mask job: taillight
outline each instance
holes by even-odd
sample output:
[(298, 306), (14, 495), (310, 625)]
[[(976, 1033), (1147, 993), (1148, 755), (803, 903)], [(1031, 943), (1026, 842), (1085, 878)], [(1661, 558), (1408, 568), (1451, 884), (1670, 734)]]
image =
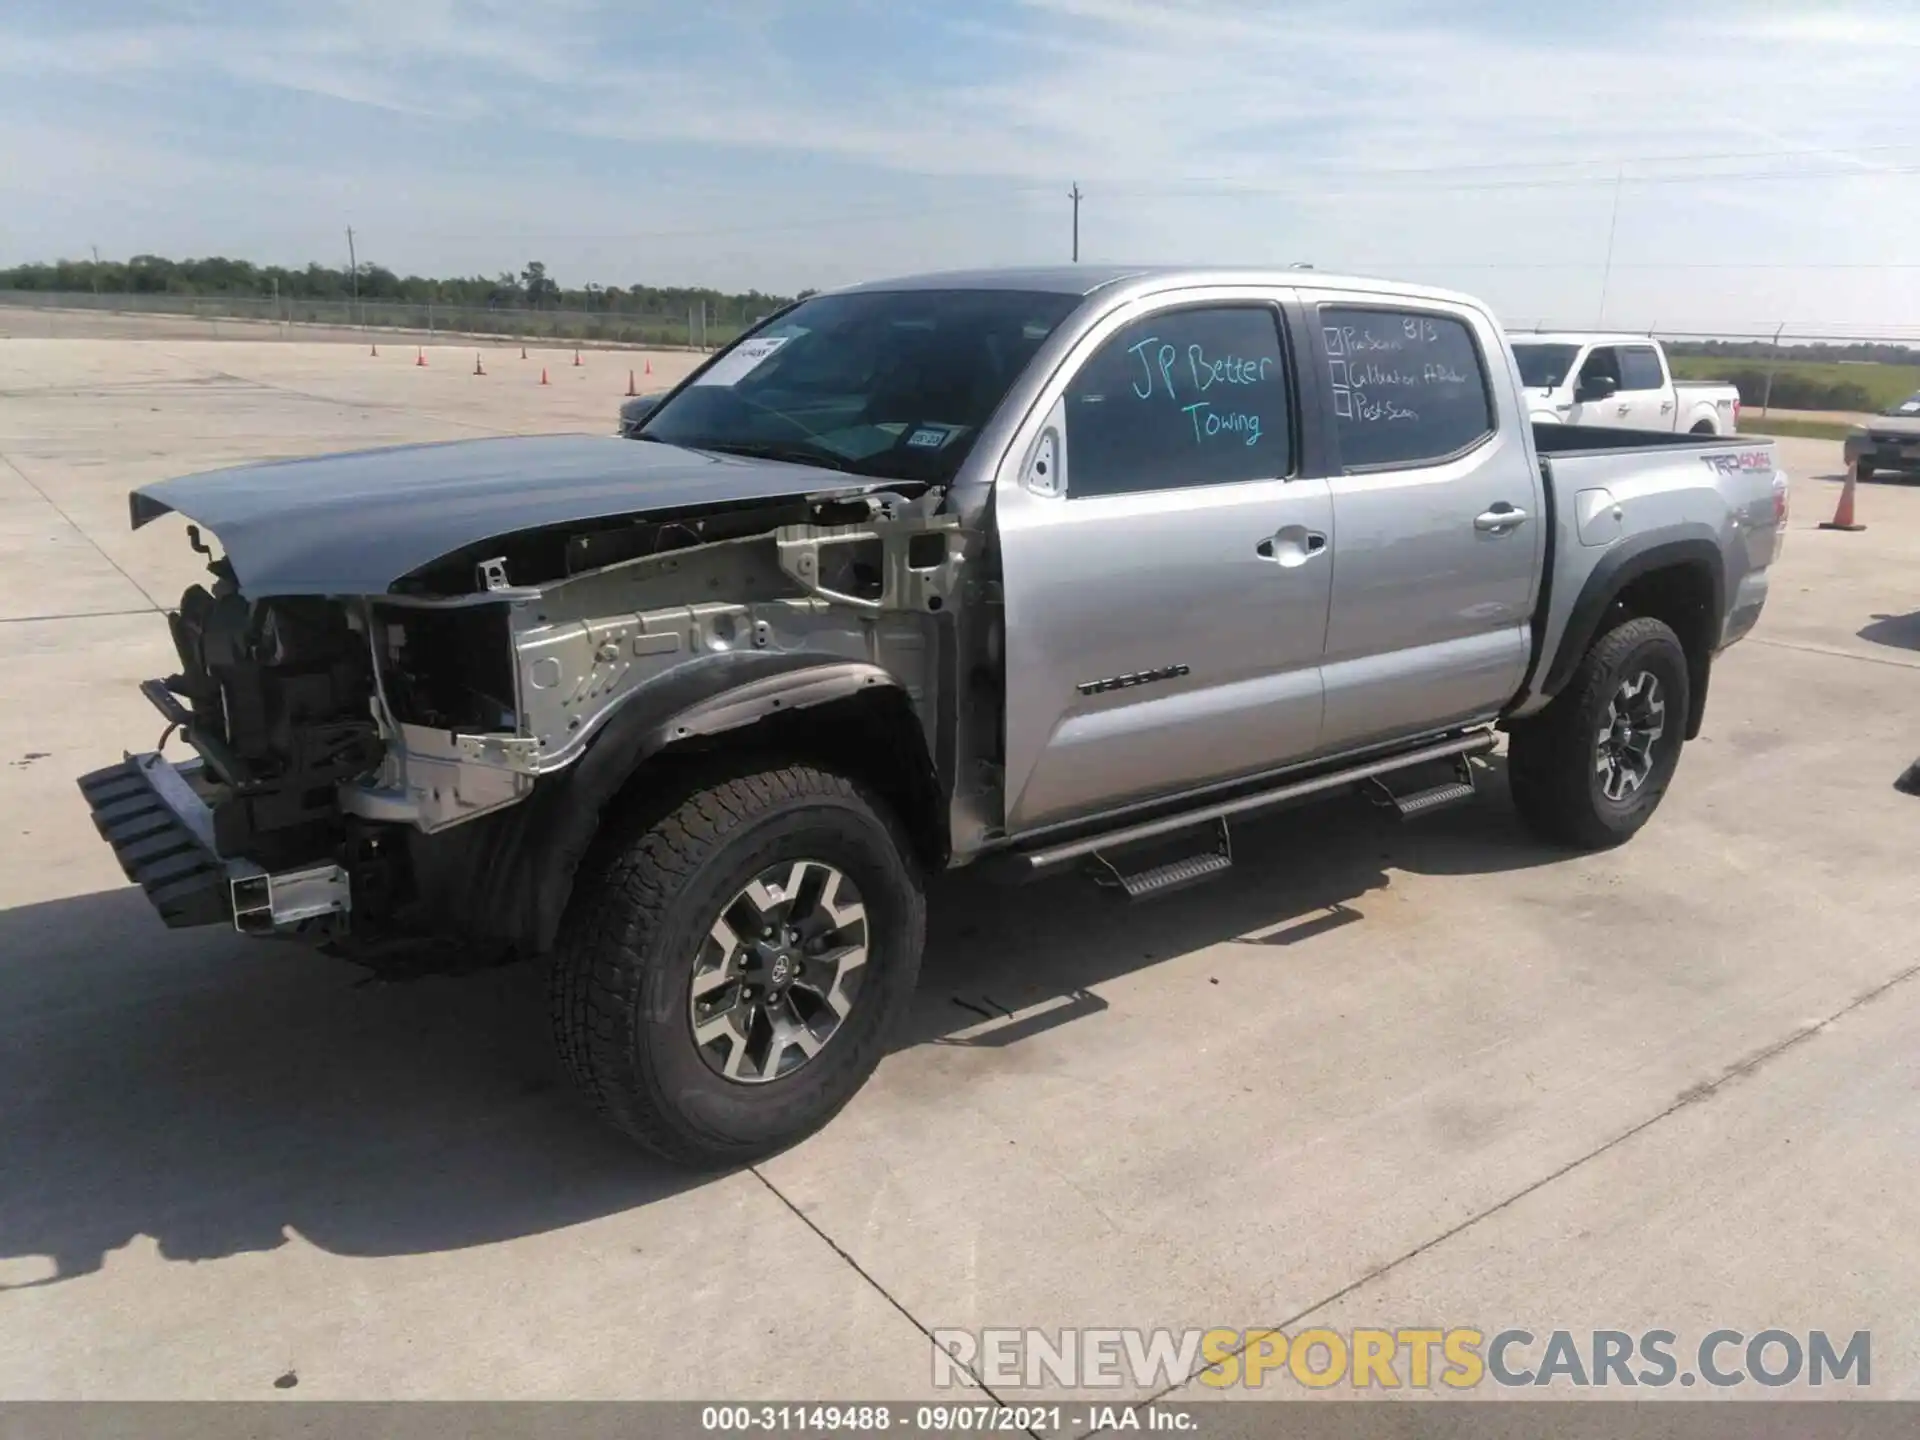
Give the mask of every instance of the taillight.
[(1777, 526), (1784, 526), (1788, 518), (1789, 504), (1789, 491), (1785, 474), (1777, 474), (1774, 483), (1773, 494), (1775, 522)]

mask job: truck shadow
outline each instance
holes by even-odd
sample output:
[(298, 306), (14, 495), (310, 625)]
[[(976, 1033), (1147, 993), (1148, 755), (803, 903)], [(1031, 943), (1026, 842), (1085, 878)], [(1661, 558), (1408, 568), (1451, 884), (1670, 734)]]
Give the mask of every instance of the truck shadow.
[(1920, 610), (1902, 615), (1874, 615), (1871, 622), (1856, 632), (1857, 637), (1873, 643), (1920, 652)]
[[(633, 1209), (708, 1182), (652, 1163), (590, 1116), (565, 1087), (549, 1051), (541, 980), (529, 967), (401, 984), (374, 983), (340, 962), (219, 932), (163, 930), (135, 888), (0, 910), (0, 1289), (51, 1284), (99, 1270), (107, 1254), (148, 1236), (163, 1259), (189, 1262), (276, 1249), (295, 1235), (336, 1255), (375, 1256), (440, 1252), (540, 1233)], [(1351, 903), (1392, 884), (1391, 873), (1499, 872), (1550, 862), (1556, 854), (1525, 839), (1506, 807), (1495, 776), (1475, 803), (1403, 827), (1360, 801), (1334, 802), (1236, 832), (1236, 868), (1203, 887), (1135, 906), (1073, 878), (1012, 890), (958, 875), (934, 887), (932, 938), (918, 1001), (901, 1043), (1005, 1046), (1104, 1008), (1095, 987), (1169, 957), (1231, 939), (1273, 948), (1277, 964), (1310, 953), (1319, 934), (1364, 921)]]
[(1310, 955), (1315, 938), (1365, 921), (1355, 902), (1391, 887), (1393, 870), (1426, 875), (1502, 872), (1545, 864), (1565, 856), (1525, 835), (1506, 796), (1503, 759), (1481, 767), (1480, 794), (1470, 803), (1405, 823), (1361, 799), (1334, 800), (1234, 828), (1234, 868), (1195, 887), (1136, 903), (1080, 874), (1013, 888), (962, 873), (942, 878), (930, 896), (929, 942), (915, 1015), (901, 1044), (1004, 1045), (1105, 1009), (1093, 987), (1174, 957), (1227, 941)]

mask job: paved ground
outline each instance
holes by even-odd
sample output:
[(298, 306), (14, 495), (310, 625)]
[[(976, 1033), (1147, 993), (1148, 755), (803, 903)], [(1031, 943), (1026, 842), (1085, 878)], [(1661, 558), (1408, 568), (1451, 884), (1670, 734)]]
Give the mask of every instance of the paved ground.
[(172, 668), (159, 614), (196, 572), (175, 521), (127, 532), (129, 484), (253, 457), (510, 430), (608, 427), (636, 356), (545, 357), (494, 357), (473, 377), (470, 349), (371, 355), (348, 345), (0, 340), (0, 1286), (0, 1397), (917, 1396), (932, 1386), (931, 1327), (1433, 1325), (1872, 1330), (1875, 1394), (1920, 1396), (1920, 1247), (1909, 1223), (1920, 1152), (1919, 804), (1890, 785), (1920, 750), (1920, 487), (1863, 490), (1864, 534), (1827, 533), (1838, 447), (1790, 440), (1795, 526), (1762, 630), (1718, 667), (1707, 726), (1653, 827), (1620, 853), (1565, 859), (1527, 841), (1498, 794), (1404, 830), (1343, 804), (1243, 834), (1238, 868), (1224, 882), (1130, 912), (1070, 880), (1010, 897), (961, 881), (939, 889), (927, 978), (911, 1034), (835, 1126), (762, 1170), (698, 1184), (656, 1168), (595, 1127), (557, 1083), (529, 976), (368, 986), (337, 964), (216, 932), (165, 932), (93, 835), (71, 780), (159, 733), (133, 682)]

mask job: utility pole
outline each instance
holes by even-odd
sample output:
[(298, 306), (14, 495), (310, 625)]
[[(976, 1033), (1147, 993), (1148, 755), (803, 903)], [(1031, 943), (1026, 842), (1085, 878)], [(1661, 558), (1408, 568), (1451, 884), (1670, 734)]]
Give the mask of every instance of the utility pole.
[(1784, 329), (1784, 321), (1777, 328), (1772, 339), (1769, 355), (1769, 362), (1761, 411), (1762, 419), (1766, 417), (1769, 409), (1775, 373), (1777, 368), (1779, 342)]
[(349, 225), (346, 229), (346, 235), (349, 246), (352, 293), (352, 309), (355, 322), (359, 319), (357, 258), (355, 253), (354, 230)]
[(1624, 170), (1624, 165), (1617, 167), (1604, 270), (1600, 294), (1598, 326), (1604, 330), (1608, 296)]
[(1068, 196), (1072, 202), (1072, 259), (1077, 264), (1079, 257), (1079, 210), (1083, 194), (1075, 182)]

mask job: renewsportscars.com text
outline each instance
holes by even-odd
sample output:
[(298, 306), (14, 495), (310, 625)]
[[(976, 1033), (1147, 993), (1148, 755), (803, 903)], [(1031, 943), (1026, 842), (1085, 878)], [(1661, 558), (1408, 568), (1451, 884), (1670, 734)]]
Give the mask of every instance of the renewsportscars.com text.
[(1266, 1329), (1151, 1330), (1137, 1329), (935, 1329), (934, 1382), (942, 1387), (983, 1384), (996, 1391), (1030, 1388), (1158, 1388), (1188, 1380), (1216, 1389), (1295, 1385), (1318, 1390), (1342, 1385), (1356, 1390), (1468, 1390), (1488, 1385), (1512, 1388), (1606, 1388), (1844, 1386), (1865, 1390), (1871, 1383), (1871, 1332), (1855, 1331), (1837, 1338), (1822, 1330), (1720, 1328), (1688, 1340), (1671, 1331), (1482, 1329), (1478, 1328), (1312, 1328), (1292, 1332)]

